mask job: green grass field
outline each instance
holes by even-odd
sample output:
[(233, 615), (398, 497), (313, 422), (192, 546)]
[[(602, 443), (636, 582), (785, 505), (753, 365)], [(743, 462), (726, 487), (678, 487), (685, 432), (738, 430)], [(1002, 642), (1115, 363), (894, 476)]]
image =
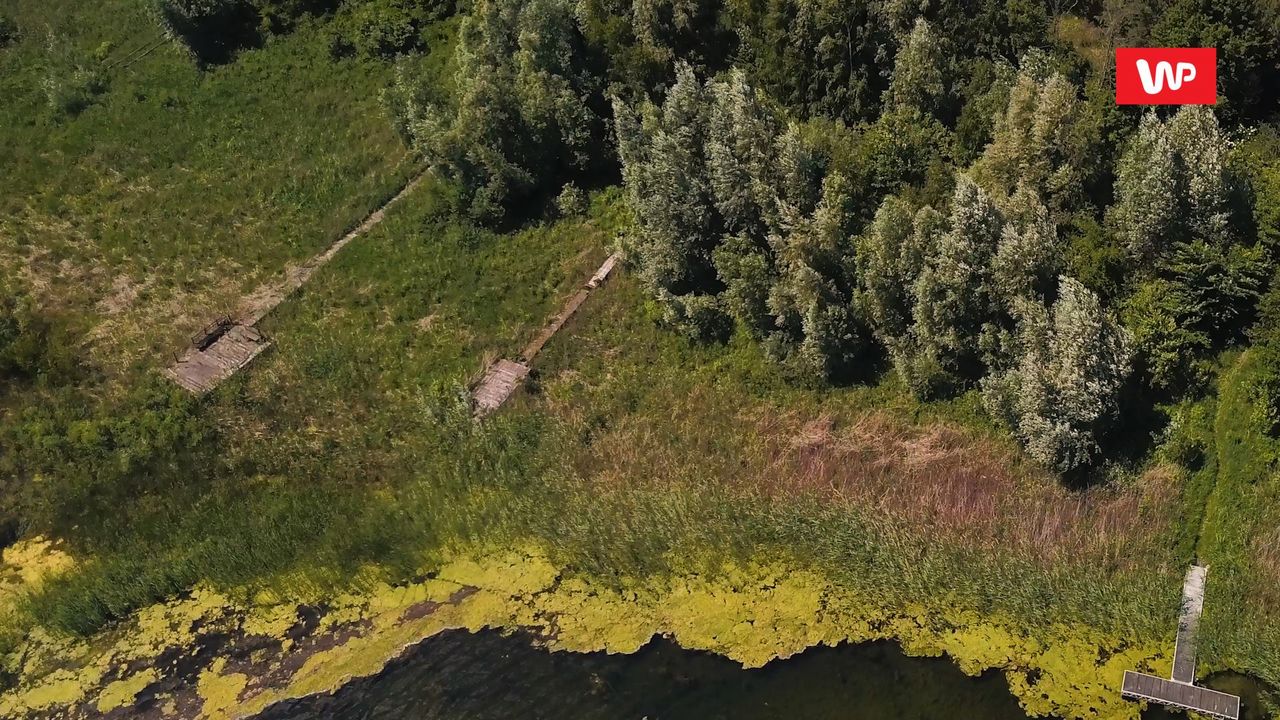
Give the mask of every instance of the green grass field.
[[(1280, 496), (1276, 442), (1253, 427), (1249, 353), (1225, 355), (1216, 396), (1167, 409), (1179, 422), (1140, 458), (1102, 470), (1089, 490), (1073, 489), (1019, 459), (1017, 445), (984, 413), (976, 391), (943, 402), (917, 403), (886, 368), (870, 368), (868, 385), (816, 389), (787, 382), (756, 344), (739, 335), (724, 344), (695, 344), (662, 327), (638, 282), (624, 272), (598, 293), (546, 349), (526, 390), (489, 421), (473, 423), (462, 394), (490, 358), (513, 355), (598, 266), (631, 220), (620, 190), (597, 192), (587, 214), (498, 233), (461, 221), (452, 189), (430, 179), (262, 323), (275, 344), (248, 369), (203, 400), (190, 399), (156, 376), (183, 338), (253, 286), (321, 249), (393, 193), (416, 169), (385, 117), (377, 96), (392, 78), (390, 64), (330, 59), (322, 23), (310, 23), (203, 73), (172, 43), (128, 66), (104, 71), (105, 87), (77, 116), (58, 115), (41, 85), (52, 71), (46, 27), (78, 57), (118, 59), (156, 33), (140, 3), (122, 6), (19, 0), (14, 13), (24, 38), (0, 54), (0, 165), (0, 269), (82, 336), (90, 377), (78, 389), (16, 388), (5, 398), (4, 437), (29, 465), (60, 476), (72, 515), (48, 514), (78, 566), (27, 599), (2, 633), (11, 649), (35, 624), (83, 635), (203, 582), (248, 596), (261, 589), (306, 601), (347, 586), (360, 568), (378, 564), (388, 580), (405, 580), (451, 548), (538, 543), (570, 571), (606, 585), (773, 557), (810, 568), (893, 606), (954, 607), (1013, 618), (1034, 634), (1060, 623), (1086, 624), (1119, 637), (1172, 640), (1182, 574), (1196, 556), (1212, 565), (1202, 659), (1207, 669), (1236, 668), (1280, 685), (1280, 566), (1274, 546)], [(446, 22), (431, 36), (447, 47), (453, 26)]]
[[(181, 46), (166, 41), (148, 55), (105, 69), (160, 36), (143, 0), (109, 4), (20, 1), (11, 13), (23, 33), (17, 43), (0, 52), (0, 124), (6, 129), (0, 162), (6, 169), (0, 181), (0, 268), (89, 333), (92, 360), (104, 368), (151, 364), (180, 339), (230, 307), (241, 293), (319, 250), (389, 197), (415, 169), (380, 108), (379, 93), (392, 73), (388, 64), (330, 60), (324, 29), (310, 24), (240, 55), (236, 62), (199, 72)], [(68, 115), (52, 108), (45, 85), (65, 80), (80, 65), (101, 76), (102, 89), (78, 115)]]

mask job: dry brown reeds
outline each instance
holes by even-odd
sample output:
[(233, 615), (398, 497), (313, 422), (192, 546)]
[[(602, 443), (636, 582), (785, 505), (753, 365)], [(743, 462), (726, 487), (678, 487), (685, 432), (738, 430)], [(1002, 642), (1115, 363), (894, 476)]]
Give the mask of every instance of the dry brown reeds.
[(1177, 490), (1173, 469), (1157, 467), (1125, 487), (1103, 486), (1074, 491), (1046, 473), (1027, 466), (1009, 446), (944, 425), (913, 426), (878, 412), (867, 412), (839, 428), (830, 415), (807, 420), (792, 414), (760, 413), (753, 419), (757, 434), (767, 448), (767, 465), (758, 476), (760, 488), (773, 496), (815, 491), (891, 522), (907, 524), (941, 540), (979, 549), (1001, 547), (1050, 563), (1066, 560), (1084, 560), (1122, 567), (1143, 559), (1142, 550), (1152, 548), (1169, 525)]
[(1166, 555), (1168, 533), (1177, 514), (1179, 486), (1175, 470), (1158, 466), (1130, 483), (1075, 490), (1021, 460), (1015, 445), (945, 424), (916, 425), (875, 410), (845, 419), (760, 405), (749, 408), (735, 406), (714, 390), (698, 389), (664, 407), (665, 413), (641, 412), (625, 416), (614, 425), (594, 430), (591, 442), (574, 464), (581, 475), (603, 485), (663, 487), (689, 476), (776, 502), (816, 498), (841, 505), (877, 523), (888, 523), (928, 540), (963, 549), (1004, 549), (1046, 565), (1087, 562), (1106, 570), (1124, 570)]

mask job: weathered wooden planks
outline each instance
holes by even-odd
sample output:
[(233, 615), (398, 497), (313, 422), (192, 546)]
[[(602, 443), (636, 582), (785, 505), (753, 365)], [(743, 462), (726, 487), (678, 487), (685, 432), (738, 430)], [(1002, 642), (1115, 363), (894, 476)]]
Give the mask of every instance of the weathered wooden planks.
[(1196, 633), (1203, 606), (1207, 567), (1192, 564), (1185, 576), (1171, 680), (1127, 670), (1123, 678), (1122, 696), (1154, 702), (1230, 720), (1235, 720), (1239, 717), (1240, 699), (1235, 696), (1194, 685), (1195, 675)]
[(1238, 720), (1240, 708), (1240, 699), (1236, 696), (1194, 685), (1127, 670), (1124, 675), (1122, 694), (1135, 699), (1152, 701), (1228, 720)]
[(522, 351), (517, 361), (502, 359), (490, 365), (482, 379), (473, 389), (474, 410), (477, 417), (485, 415), (500, 407), (511, 395), (528, 374), (533, 360), (545, 345), (577, 311), (593, 291), (607, 280), (620, 258), (619, 253), (612, 253), (583, 287), (577, 291), (547, 325)]
[(227, 317), (217, 319), (192, 338), (192, 344), (164, 374), (192, 393), (201, 394), (208, 392), (248, 363), (270, 344), (254, 326), (295, 291), (351, 241), (381, 222), (388, 208), (402, 199), (420, 183), (424, 175), (420, 174), (402, 188), (398, 193), (366, 218), (356, 227), (331, 244), (328, 248), (300, 265), (286, 269), (282, 282), (265, 284), (243, 298), (234, 319)]
[(193, 346), (173, 365), (165, 371), (166, 375), (188, 391), (198, 394), (208, 392), (249, 362), (269, 346), (270, 342), (254, 327), (236, 324), (223, 333), (203, 350)]
[(490, 365), (474, 392), (474, 411), (477, 416), (482, 416), (500, 407), (509, 397), (529, 373), (529, 367), (525, 364), (504, 359), (501, 359)]
[(1184, 578), (1183, 596), (1175, 645), (1174, 663), (1171, 679), (1178, 682), (1191, 683), (1195, 682), (1196, 656), (1196, 636), (1199, 620), (1202, 613), (1207, 568), (1193, 564)]

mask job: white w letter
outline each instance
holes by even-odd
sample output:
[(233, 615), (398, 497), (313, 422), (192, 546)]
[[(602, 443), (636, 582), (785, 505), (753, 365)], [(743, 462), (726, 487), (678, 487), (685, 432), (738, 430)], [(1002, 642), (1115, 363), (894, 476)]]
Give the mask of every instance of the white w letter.
[(1157, 63), (1154, 76), (1147, 60), (1139, 58), (1136, 62), (1137, 69), (1145, 92), (1152, 95), (1162, 92), (1166, 83), (1170, 90), (1177, 91), (1185, 81), (1193, 81), (1196, 76), (1196, 69), (1193, 64), (1185, 62), (1178, 62), (1176, 75), (1173, 66), (1167, 61), (1161, 61)]

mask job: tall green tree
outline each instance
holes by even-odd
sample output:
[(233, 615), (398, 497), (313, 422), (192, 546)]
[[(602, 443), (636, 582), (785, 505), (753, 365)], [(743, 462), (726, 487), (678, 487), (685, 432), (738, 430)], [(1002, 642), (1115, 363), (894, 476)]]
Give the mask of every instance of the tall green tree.
[(1041, 300), (1050, 297), (1065, 261), (1065, 251), (1056, 227), (1046, 207), (1040, 202), (1036, 192), (1024, 184), (1013, 195), (1004, 214), (1006, 220), (993, 261), (993, 278), (994, 290), (1006, 308), (1011, 311), (1019, 300)]
[(602, 80), (598, 66), (578, 31), (572, 0), (477, 0), (461, 26), (456, 54), (458, 95), (449, 102), (420, 102), (422, 94), (402, 91), (392, 102), (417, 149), (435, 171), (457, 183), (474, 217), (484, 220), (498, 219), (517, 203), (539, 193), (552, 194), (572, 175), (590, 170), (604, 136)]
[(1148, 263), (1163, 253), (1180, 222), (1178, 197), (1179, 171), (1174, 148), (1165, 127), (1153, 113), (1148, 113), (1141, 119), (1138, 129), (1117, 163), (1115, 189), (1117, 201), (1110, 211), (1109, 220), (1131, 254), (1141, 263)]
[(885, 56), (890, 30), (877, 16), (876, 4), (841, 0), (726, 0), (726, 21), (741, 40), (740, 55), (754, 84), (802, 118), (823, 115), (852, 121), (873, 119), (878, 113), (880, 97), (886, 87), (886, 77), (877, 69)]
[(1116, 418), (1119, 392), (1129, 372), (1129, 339), (1124, 329), (1104, 311), (1096, 295), (1074, 279), (1061, 277), (1056, 301), (1049, 310), (1035, 303), (1024, 304), (1018, 339), (1020, 356), (1013, 368), (989, 376), (982, 383), (984, 403), (991, 414), (1008, 422), (1030, 456), (1054, 471), (1068, 472), (1090, 463), (1099, 453), (1099, 437)]
[(620, 100), (614, 100), (615, 124), (626, 189), (640, 222), (629, 246), (640, 273), (661, 300), (678, 316), (682, 296), (712, 294), (719, 291), (711, 256), (722, 235), (723, 223), (716, 210), (712, 184), (708, 174), (707, 147), (709, 102), (704, 86), (688, 64), (677, 67), (677, 79), (660, 107), (645, 102), (635, 111)]
[(1051, 212), (1059, 214), (1073, 210), (1083, 197), (1085, 181), (1083, 171), (1092, 144), (1077, 88), (1059, 73), (1047, 74), (1030, 55), (1025, 61), (1010, 92), (1008, 103), (1003, 113), (997, 117), (992, 140), (973, 170), (974, 177), (1002, 203), (1022, 184), (1034, 189)]
[(645, 101), (635, 107), (616, 101), (616, 129), (625, 182), (639, 225), (627, 243), (630, 254), (672, 323), (702, 338), (722, 333), (730, 316), (757, 338), (799, 378), (829, 380), (847, 373), (868, 347), (869, 333), (855, 304), (853, 222), (848, 181), (830, 169), (829, 158), (802, 123), (784, 121), (737, 71), (701, 84), (692, 66), (682, 65), (661, 106)]
[(913, 287), (914, 302), (912, 335), (917, 349), (941, 375), (926, 382), (915, 380), (909, 383), (920, 389), (958, 386), (975, 377), (980, 370), (979, 360), (980, 340), (984, 327), (992, 320), (994, 295), (992, 263), (1003, 229), (1003, 217), (991, 199), (969, 176), (958, 176), (947, 230), (929, 250), (926, 262)]
[(888, 91), (888, 105), (899, 108), (914, 108), (926, 114), (932, 114), (938, 111), (946, 91), (944, 72), (946, 59), (941, 41), (925, 18), (919, 18), (898, 52), (894, 62), (892, 77)]

